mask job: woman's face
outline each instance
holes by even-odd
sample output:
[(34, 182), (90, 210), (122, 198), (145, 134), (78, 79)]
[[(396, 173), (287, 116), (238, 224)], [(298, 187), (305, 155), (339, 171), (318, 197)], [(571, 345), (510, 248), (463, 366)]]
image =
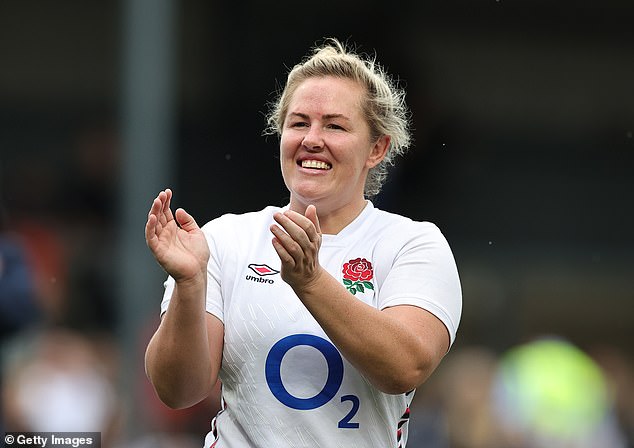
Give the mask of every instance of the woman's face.
[(281, 136), (281, 168), (285, 183), (291, 194), (291, 209), (303, 210), (309, 204), (317, 205), (318, 212), (326, 213), (350, 206), (365, 204), (363, 193), (368, 170), (380, 162), (384, 156), (389, 140), (386, 136), (372, 142), (369, 126), (362, 113), (363, 88), (355, 82), (347, 79), (334, 77), (321, 77), (304, 80), (296, 89), (290, 101)]

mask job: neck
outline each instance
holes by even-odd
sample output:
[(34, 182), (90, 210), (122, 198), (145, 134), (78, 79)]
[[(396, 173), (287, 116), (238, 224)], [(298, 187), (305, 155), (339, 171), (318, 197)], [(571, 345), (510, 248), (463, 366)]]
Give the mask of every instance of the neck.
[(336, 235), (359, 216), (368, 202), (362, 197), (357, 201), (343, 205), (332, 205), (324, 203), (321, 201), (309, 202), (294, 200), (291, 194), (290, 209), (299, 213), (305, 214), (306, 208), (311, 204), (315, 205), (322, 234), (327, 234)]

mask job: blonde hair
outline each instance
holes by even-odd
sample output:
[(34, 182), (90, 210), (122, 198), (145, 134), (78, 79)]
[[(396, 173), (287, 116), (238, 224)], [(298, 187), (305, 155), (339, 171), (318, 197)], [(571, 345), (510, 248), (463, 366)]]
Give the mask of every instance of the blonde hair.
[(365, 185), (364, 193), (368, 198), (378, 194), (386, 179), (388, 166), (394, 165), (396, 157), (404, 154), (411, 144), (410, 123), (410, 114), (405, 102), (405, 91), (399, 88), (374, 58), (363, 57), (349, 50), (337, 39), (329, 38), (324, 46), (315, 48), (312, 55), (307, 56), (302, 62), (294, 66), (289, 72), (285, 86), (274, 103), (272, 103), (267, 119), (266, 133), (281, 135), (285, 119), (292, 96), (299, 85), (309, 78), (331, 76), (352, 80), (364, 87), (366, 94), (362, 104), (363, 112), (369, 126), (372, 139), (375, 140), (384, 135), (390, 136), (390, 143), (385, 158), (376, 166), (370, 169)]

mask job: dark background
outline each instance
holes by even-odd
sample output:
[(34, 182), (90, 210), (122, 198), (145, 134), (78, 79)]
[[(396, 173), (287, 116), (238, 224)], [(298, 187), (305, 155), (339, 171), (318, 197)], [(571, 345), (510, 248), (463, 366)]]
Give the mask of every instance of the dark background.
[[(374, 201), (379, 207), (420, 220), (434, 221), (450, 241), (461, 275), (465, 307), (455, 347), (481, 345), (499, 352), (539, 334), (557, 334), (588, 350), (606, 345), (632, 356), (634, 317), (634, 4), (631, 1), (175, 2), (169, 175), (155, 189), (172, 186), (177, 206), (185, 206), (201, 223), (227, 212), (242, 212), (285, 203), (288, 199), (278, 168), (277, 138), (262, 136), (265, 112), (287, 72), (320, 39), (332, 35), (372, 54), (407, 90), (407, 101), (413, 113), (415, 147), (393, 170), (383, 193)], [(126, 305), (118, 297), (118, 246), (123, 229), (119, 207), (128, 193), (123, 179), (126, 146), (122, 143), (124, 2), (5, 0), (0, 6), (0, 199), (12, 230), (40, 243), (32, 244), (40, 272), (44, 272), (44, 307), (55, 316), (49, 320), (92, 333), (96, 330), (113, 337), (118, 347), (130, 344), (130, 331), (120, 332)], [(37, 261), (42, 243), (33, 228), (46, 229), (57, 243), (54, 261)], [(162, 273), (154, 291), (141, 299), (158, 315)], [(142, 225), (148, 208), (138, 210), (140, 226), (134, 230), (143, 241)], [(135, 168), (140, 183), (145, 178), (142, 161)], [(138, 323), (156, 316), (132, 316)], [(157, 74), (148, 66), (146, 77)]]

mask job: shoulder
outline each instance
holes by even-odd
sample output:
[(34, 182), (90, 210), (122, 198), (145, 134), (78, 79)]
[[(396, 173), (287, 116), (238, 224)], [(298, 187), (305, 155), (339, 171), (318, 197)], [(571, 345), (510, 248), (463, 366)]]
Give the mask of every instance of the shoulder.
[(451, 266), (455, 264), (453, 252), (448, 240), (436, 224), (428, 221), (418, 221), (393, 213), (375, 210), (377, 219), (372, 224), (371, 232), (375, 234), (374, 239), (376, 244), (374, 249), (378, 259), (383, 259), (391, 266), (399, 260), (414, 260), (418, 263), (430, 262), (439, 263), (443, 265)]
[(438, 225), (428, 221), (417, 221), (402, 215), (374, 208), (373, 212), (374, 218), (372, 225), (376, 228), (385, 233), (385, 236), (391, 240), (410, 240), (413, 238), (427, 240), (437, 240), (446, 241)]

